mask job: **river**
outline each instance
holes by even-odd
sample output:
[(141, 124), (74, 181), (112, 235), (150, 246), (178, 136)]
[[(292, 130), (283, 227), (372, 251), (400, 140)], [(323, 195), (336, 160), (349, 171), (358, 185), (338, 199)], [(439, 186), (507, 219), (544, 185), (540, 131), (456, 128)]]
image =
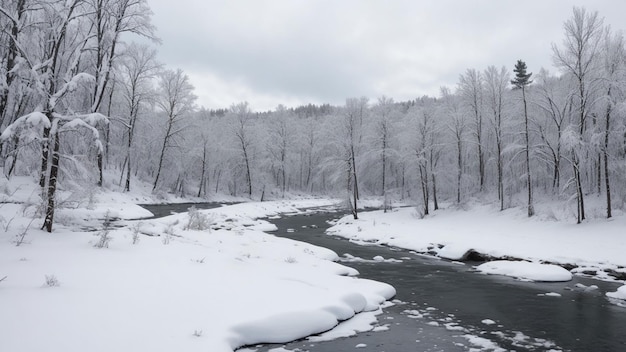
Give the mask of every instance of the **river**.
[[(393, 306), (385, 308), (382, 314), (378, 316), (378, 325), (383, 326), (383, 331), (362, 333), (352, 337), (323, 342), (298, 341), (286, 344), (254, 346), (255, 351), (262, 352), (281, 347), (291, 350), (318, 352), (351, 351), (359, 344), (358, 351), (396, 352), (417, 351), (467, 351), (473, 348), (485, 351), (510, 351), (559, 351), (626, 352), (626, 309), (610, 303), (603, 293), (615, 290), (620, 284), (595, 280), (578, 276), (566, 283), (525, 282), (506, 277), (486, 275), (475, 272), (471, 262), (462, 263), (445, 261), (404, 250), (374, 245), (363, 246), (324, 233), (329, 221), (343, 215), (339, 213), (326, 212), (290, 216), (269, 220), (278, 227), (277, 236), (303, 241), (331, 249), (346, 259), (344, 264), (358, 270), (361, 277), (385, 282), (394, 286), (397, 291)], [(395, 260), (377, 261), (372, 260), (376, 255)], [(361, 260), (347, 259), (346, 253)], [(598, 289), (584, 289), (593, 285)]]

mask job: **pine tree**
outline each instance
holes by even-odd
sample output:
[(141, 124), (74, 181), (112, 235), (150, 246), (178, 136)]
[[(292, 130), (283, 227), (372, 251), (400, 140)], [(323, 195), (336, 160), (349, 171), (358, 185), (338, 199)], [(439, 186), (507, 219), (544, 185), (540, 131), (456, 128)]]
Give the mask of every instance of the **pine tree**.
[(515, 87), (517, 89), (521, 89), (522, 93), (524, 114), (525, 136), (525, 146), (526, 168), (528, 195), (528, 216), (530, 217), (534, 215), (534, 211), (532, 193), (532, 185), (530, 167), (530, 152), (529, 137), (528, 118), (526, 98), (525, 91), (525, 87), (531, 84), (533, 80), (530, 80), (532, 73), (527, 73), (527, 67), (525, 62), (521, 60), (518, 60), (514, 68), (515, 78), (511, 82)]

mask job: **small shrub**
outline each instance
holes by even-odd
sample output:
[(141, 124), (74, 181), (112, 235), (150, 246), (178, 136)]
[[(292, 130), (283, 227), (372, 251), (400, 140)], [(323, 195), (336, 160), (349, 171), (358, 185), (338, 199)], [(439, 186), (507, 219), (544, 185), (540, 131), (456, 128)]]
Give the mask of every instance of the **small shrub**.
[(174, 234), (174, 227), (175, 223), (171, 223), (173, 224), (168, 224), (164, 232), (164, 235), (162, 239), (162, 243), (167, 246), (170, 242), (171, 238)]
[(88, 192), (87, 199), (87, 203), (86, 208), (91, 210), (95, 209), (95, 206), (96, 200), (94, 188), (89, 188), (87, 192)]
[(56, 277), (55, 275), (45, 275), (45, 286), (50, 287), (58, 287), (60, 286), (60, 282), (59, 281)]
[(137, 244), (140, 240), (139, 233), (140, 233), (139, 231), (142, 224), (143, 223), (136, 223), (132, 226), (131, 231), (132, 229), (132, 243), (133, 245)]
[(108, 231), (101, 231), (96, 235), (98, 236), (98, 240), (94, 245), (95, 248), (108, 248), (111, 240), (110, 236)]
[(111, 229), (111, 225), (110, 214), (108, 210), (105, 214), (105, 218), (103, 222), (103, 229), (95, 235), (98, 236), (98, 240), (94, 245), (95, 248), (107, 248), (109, 247), (109, 243), (111, 240), (110, 233)]
[(13, 243), (17, 246), (20, 246), (21, 244), (28, 243), (25, 239), (27, 235), (31, 225), (35, 219), (31, 219), (31, 220), (26, 227), (21, 230), (20, 232), (15, 235)]
[(11, 218), (10, 220), (6, 221), (5, 218), (0, 215), (0, 224), (2, 224), (5, 232), (8, 232), (11, 223), (15, 217)]
[(412, 212), (411, 215), (416, 218), (421, 219), (423, 219), (425, 216), (425, 212), (423, 207), (421, 206), (416, 206), (415, 208), (415, 212)]
[(297, 263), (297, 259), (293, 257), (287, 257), (285, 260), (286, 263), (288, 263), (292, 264)]
[(208, 229), (210, 232), (210, 227), (213, 222), (211, 218), (208, 214), (203, 213), (193, 206), (188, 209), (188, 213), (189, 219), (187, 225), (185, 226), (185, 230), (197, 230), (202, 231)]

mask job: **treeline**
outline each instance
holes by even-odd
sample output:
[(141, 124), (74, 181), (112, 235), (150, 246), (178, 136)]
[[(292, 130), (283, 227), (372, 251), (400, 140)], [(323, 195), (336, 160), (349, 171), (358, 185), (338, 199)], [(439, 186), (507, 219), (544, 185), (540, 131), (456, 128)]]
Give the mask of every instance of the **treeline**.
[(390, 98), (349, 98), (343, 106), (309, 105), (293, 108), (279, 106), (271, 112), (255, 113), (245, 101), (224, 109), (197, 109), (192, 86), (184, 72), (162, 67), (152, 46), (121, 41), (137, 35), (156, 40), (146, 0), (72, 0), (68, 1), (0, 0), (0, 105), (4, 175), (37, 175), (47, 211), (45, 227), (50, 231), (54, 215), (56, 182), (66, 189), (91, 189), (96, 185), (132, 192), (134, 178), (149, 181), (155, 194), (163, 192), (210, 198), (215, 192), (260, 199), (297, 194), (339, 195), (349, 201), (355, 217), (359, 198), (370, 195), (381, 196), (388, 202), (397, 199), (414, 199), (425, 216), (443, 201), (462, 203), (477, 195), (493, 195), (502, 209), (518, 205), (521, 198), (532, 216), (537, 193), (571, 204), (579, 222), (585, 220), (585, 198), (594, 194), (605, 199), (605, 216), (610, 217), (614, 207), (623, 208), (626, 201), (626, 88), (624, 40), (620, 33), (612, 32), (597, 14), (576, 7), (565, 25), (563, 43), (554, 45), (551, 53), (560, 72), (552, 73), (521, 61), (507, 66), (465, 70), (454, 90), (442, 87), (440, 97), (423, 97), (407, 102), (395, 102)]

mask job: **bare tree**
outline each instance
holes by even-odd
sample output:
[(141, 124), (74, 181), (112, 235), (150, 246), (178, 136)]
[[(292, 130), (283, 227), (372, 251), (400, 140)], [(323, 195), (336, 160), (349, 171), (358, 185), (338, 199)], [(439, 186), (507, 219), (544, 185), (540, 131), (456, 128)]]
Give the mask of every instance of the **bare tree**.
[(362, 139), (362, 130), (364, 113), (367, 107), (367, 98), (351, 98), (346, 100), (346, 105), (342, 118), (341, 131), (343, 140), (343, 155), (346, 174), (347, 196), (350, 209), (354, 219), (358, 219), (358, 206), (357, 202), (359, 198), (359, 190), (357, 174), (357, 154), (361, 145)]
[(131, 180), (131, 171), (134, 167), (134, 163), (132, 159), (133, 139), (135, 133), (136, 123), (141, 111), (143, 105), (152, 100), (154, 94), (151, 81), (162, 66), (156, 60), (156, 50), (144, 45), (131, 44), (127, 49), (121, 62), (120, 69), (121, 74), (120, 83), (124, 101), (126, 106), (126, 117), (121, 120), (126, 130), (127, 136), (127, 143), (126, 158), (124, 162), (126, 174), (124, 185), (124, 191), (129, 192)]
[(624, 39), (621, 33), (613, 34), (609, 27), (606, 32), (603, 44), (602, 57), (602, 67), (604, 87), (606, 92), (604, 98), (606, 106), (604, 114), (604, 135), (602, 147), (602, 152), (604, 168), (604, 176), (606, 195), (606, 217), (611, 219), (612, 215), (609, 156), (609, 149), (611, 129), (613, 112), (620, 99), (625, 98), (620, 86), (625, 69), (626, 51), (624, 47)]
[(504, 123), (505, 116), (504, 115), (505, 97), (508, 85), (510, 80), (508, 72), (504, 66), (499, 70), (494, 66), (489, 66), (485, 71), (483, 75), (485, 88), (485, 96), (488, 108), (491, 114), (491, 122), (495, 136), (496, 148), (495, 154), (496, 156), (496, 165), (498, 197), (500, 204), (500, 210), (504, 210), (504, 192), (503, 169), (503, 155), (504, 143), (503, 141), (505, 124)]
[(457, 171), (456, 184), (456, 203), (461, 203), (462, 183), (464, 164), (464, 146), (466, 142), (465, 137), (467, 129), (467, 121), (464, 114), (460, 111), (458, 98), (451, 94), (448, 88), (442, 86), (441, 91), (441, 95), (443, 103), (443, 111), (442, 111), (448, 122), (446, 126), (452, 136), (453, 142), (456, 149), (456, 167)]
[(0, 87), (0, 127), (2, 127), (7, 111), (7, 106), (9, 98), (9, 94), (15, 80), (18, 76), (17, 71), (17, 59), (25, 54), (20, 53), (21, 47), (19, 42), (22, 30), (25, 26), (24, 19), (29, 8), (29, 1), (25, 0), (18, 0), (11, 3), (11, 8), (5, 8), (0, 5), (0, 15), (3, 19), (7, 19), (8, 24), (3, 30), (8, 38), (8, 46), (0, 60), (0, 72), (2, 75)]
[(375, 115), (375, 137), (378, 143), (376, 147), (379, 151), (380, 156), (381, 182), (381, 188), (380, 195), (386, 198), (387, 184), (387, 170), (389, 167), (390, 154), (393, 152), (391, 146), (390, 140), (392, 135), (392, 130), (393, 126), (392, 121), (392, 114), (394, 103), (393, 99), (383, 96), (378, 99), (377, 105), (374, 107)]
[(459, 90), (463, 103), (470, 107), (473, 119), (473, 134), (476, 139), (476, 143), (478, 162), (479, 183), (480, 191), (483, 191), (485, 180), (485, 166), (483, 146), (483, 99), (484, 93), (483, 82), (483, 78), (480, 72), (474, 69), (467, 69), (465, 73), (460, 76), (459, 86)]
[(252, 197), (253, 190), (252, 181), (252, 154), (253, 150), (252, 132), (250, 131), (252, 120), (252, 113), (247, 102), (243, 102), (235, 105), (232, 105), (230, 111), (233, 116), (232, 127), (232, 131), (236, 139), (243, 163), (247, 192), (249, 197)]
[(561, 77), (552, 77), (547, 71), (542, 69), (537, 76), (538, 79), (537, 98), (532, 102), (537, 105), (547, 118), (537, 123), (538, 132), (542, 142), (538, 149), (538, 155), (545, 162), (552, 167), (552, 190), (560, 190), (561, 176), (562, 153), (563, 149), (561, 141), (562, 137), (572, 105), (572, 96), (566, 89), (565, 79)]
[(274, 112), (273, 117), (268, 120), (269, 128), (268, 132), (269, 136), (268, 144), (267, 148), (272, 160), (272, 164), (277, 166), (276, 180), (277, 184), (280, 188), (282, 197), (284, 198), (287, 186), (288, 174), (287, 176), (288, 159), (292, 152), (293, 139), (292, 126), (291, 122), (294, 118), (284, 105), (279, 105)]
[[(565, 35), (562, 49), (553, 44), (552, 50), (555, 65), (574, 78), (576, 85), (575, 90), (577, 115), (576, 124), (578, 137), (584, 146), (584, 141), (587, 121), (593, 104), (593, 97), (594, 87), (597, 83), (597, 65), (603, 25), (603, 20), (599, 17), (597, 12), (589, 13), (583, 8), (574, 7), (572, 17), (564, 23)], [(581, 177), (581, 166), (583, 151), (578, 148), (570, 148), (576, 193), (577, 205), (577, 223), (582, 222), (585, 218), (584, 195)]]
[(414, 143), (414, 153), (417, 163), (419, 178), (419, 182), (422, 194), (423, 210), (423, 215), (429, 215), (430, 189), (430, 181), (432, 178), (433, 184), (433, 192), (436, 200), (436, 178), (430, 175), (434, 169), (432, 163), (435, 163), (436, 150), (436, 119), (434, 107), (431, 101), (425, 100), (424, 105), (419, 107), (413, 112), (415, 120), (415, 134), (416, 140)]
[(153, 187), (153, 191), (156, 190), (161, 175), (164, 158), (168, 149), (175, 146), (177, 137), (182, 138), (184, 130), (188, 127), (184, 122), (189, 113), (194, 110), (196, 97), (193, 93), (194, 88), (187, 77), (181, 69), (176, 70), (166, 70), (160, 73), (158, 90), (157, 105), (166, 116), (166, 123), (165, 134), (161, 149)]
[[(92, 95), (90, 112), (98, 112), (105, 97), (105, 93), (108, 88), (112, 70), (115, 62), (118, 57), (117, 50), (121, 40), (121, 36), (125, 33), (132, 33), (156, 40), (154, 36), (155, 27), (150, 24), (151, 12), (145, 0), (87, 0), (88, 11), (91, 22), (91, 28), (94, 33), (96, 43), (92, 51), (94, 56), (93, 65), (95, 83)], [(98, 153), (97, 160), (99, 175), (98, 186), (102, 186), (103, 178), (103, 153)]]

